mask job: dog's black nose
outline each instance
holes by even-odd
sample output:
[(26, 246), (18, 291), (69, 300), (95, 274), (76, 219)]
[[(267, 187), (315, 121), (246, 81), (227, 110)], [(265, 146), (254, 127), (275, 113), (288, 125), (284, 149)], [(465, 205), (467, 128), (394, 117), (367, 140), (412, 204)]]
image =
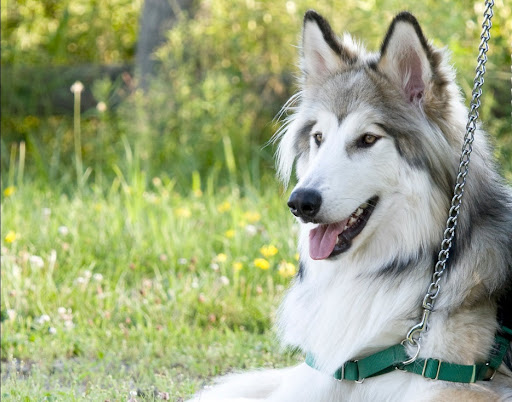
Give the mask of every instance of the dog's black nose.
[(300, 188), (292, 192), (287, 204), (289, 207), (291, 212), (296, 216), (302, 218), (307, 221), (312, 219), (318, 212), (320, 208), (322, 202), (322, 198), (319, 192), (313, 189), (300, 189)]

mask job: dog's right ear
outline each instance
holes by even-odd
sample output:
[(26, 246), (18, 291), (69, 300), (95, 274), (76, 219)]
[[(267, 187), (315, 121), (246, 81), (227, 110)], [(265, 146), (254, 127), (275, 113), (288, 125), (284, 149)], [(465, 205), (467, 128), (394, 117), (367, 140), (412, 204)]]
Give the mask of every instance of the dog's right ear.
[(356, 59), (355, 55), (343, 46), (332, 30), (328, 22), (323, 17), (313, 10), (310, 10), (305, 13), (302, 37), (301, 56), (301, 67), (303, 75), (304, 84), (307, 86), (316, 82), (321, 82), (327, 77), (337, 72), (345, 65), (354, 63)]

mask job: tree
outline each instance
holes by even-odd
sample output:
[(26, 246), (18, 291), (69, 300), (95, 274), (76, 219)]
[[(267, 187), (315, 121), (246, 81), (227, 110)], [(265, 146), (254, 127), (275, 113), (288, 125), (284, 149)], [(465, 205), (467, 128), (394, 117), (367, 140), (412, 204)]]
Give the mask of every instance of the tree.
[(191, 13), (194, 5), (194, 0), (145, 0), (142, 15), (141, 13), (139, 36), (136, 54), (135, 70), (140, 80), (140, 86), (147, 89), (148, 79), (155, 71), (156, 62), (153, 56), (154, 51), (165, 41), (165, 34), (182, 15), (184, 11)]

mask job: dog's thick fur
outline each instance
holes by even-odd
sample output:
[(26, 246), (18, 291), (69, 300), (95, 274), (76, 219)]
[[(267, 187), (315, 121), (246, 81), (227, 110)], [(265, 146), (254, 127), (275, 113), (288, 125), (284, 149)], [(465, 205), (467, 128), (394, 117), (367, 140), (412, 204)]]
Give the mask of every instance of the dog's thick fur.
[[(218, 385), (197, 395), (197, 400), (334, 401), (493, 401), (512, 399), (512, 374), (504, 363), (492, 381), (462, 384), (424, 379), (419, 375), (398, 371), (366, 379), (362, 384), (347, 381), (339, 382), (330, 375), (346, 361), (364, 357), (400, 342), (421, 317), (421, 303), (429, 283), (440, 246), (454, 185), (465, 130), (467, 114), (445, 52), (434, 48), (425, 38), (417, 21), (410, 13), (402, 12), (392, 21), (379, 53), (368, 53), (348, 35), (338, 39), (326, 20), (313, 10), (305, 14), (301, 51), (301, 90), (286, 107), (291, 113), (279, 135), (278, 164), (280, 177), (287, 184), (295, 164), (298, 181), (290, 199), (290, 207), (299, 218), (301, 230), (299, 238), (300, 270), (280, 309), (278, 331), (283, 343), (314, 354), (318, 371), (305, 364), (281, 370), (268, 370), (228, 376)], [(472, 157), (454, 244), (427, 332), (422, 335), (420, 358), (434, 358), (458, 364), (485, 362), (493, 345), (493, 338), (498, 326), (497, 307), (502, 306), (501, 318), (510, 324), (512, 260), (512, 195), (497, 173), (485, 133), (479, 128), (475, 134)], [(368, 207), (367, 202), (376, 204), (360, 233), (333, 247), (327, 240), (314, 238), (342, 222), (343, 226), (354, 212)], [(319, 199), (304, 206), (304, 192)]]

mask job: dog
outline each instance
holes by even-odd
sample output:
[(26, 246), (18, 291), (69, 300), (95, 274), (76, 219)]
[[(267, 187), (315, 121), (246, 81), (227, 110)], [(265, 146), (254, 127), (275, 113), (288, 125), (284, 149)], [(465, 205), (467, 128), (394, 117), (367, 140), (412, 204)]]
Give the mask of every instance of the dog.
[[(436, 49), (425, 37), (416, 17), (406, 11), (395, 16), (377, 53), (368, 52), (348, 35), (337, 37), (326, 19), (314, 11), (305, 13), (300, 51), (300, 91), (284, 106), (285, 122), (276, 136), (278, 175), (287, 186), (294, 171), (298, 179), (287, 204), (301, 226), (298, 242), (300, 268), (279, 309), (277, 332), (283, 344), (307, 353), (311, 360), (294, 367), (228, 375), (213, 387), (196, 395), (197, 401), (497, 401), (512, 400), (512, 383), (510, 339), (505, 339), (504, 350), (509, 349), (498, 369), (475, 381), (475, 369), (470, 383), (439, 379), (442, 362), (467, 366), (488, 361), (499, 325), (512, 326), (512, 193), (496, 171), (486, 133), (477, 127), (470, 166), (454, 240), (435, 306), (418, 344), (403, 342), (409, 330), (422, 318), (422, 302), (432, 278), (452, 198), (468, 114), (456, 85), (446, 50)], [(425, 361), (422, 373), (405, 372), (406, 361), (386, 372), (356, 381), (336, 379), (332, 373), (395, 345), (402, 345), (410, 361)], [(433, 375), (426, 375), (427, 359), (436, 359)]]

